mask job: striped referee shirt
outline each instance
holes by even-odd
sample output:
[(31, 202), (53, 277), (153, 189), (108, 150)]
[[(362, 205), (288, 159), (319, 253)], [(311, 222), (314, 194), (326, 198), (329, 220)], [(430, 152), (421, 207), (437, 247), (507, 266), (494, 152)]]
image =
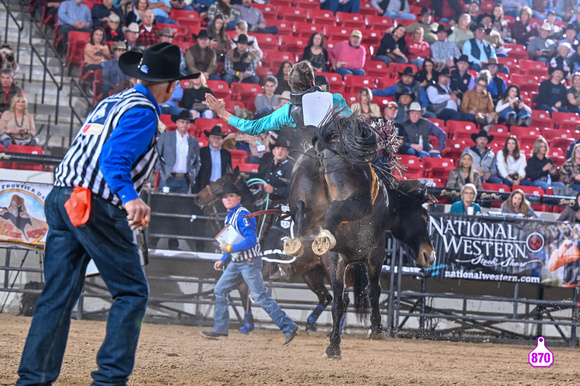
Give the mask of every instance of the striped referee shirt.
[(244, 237), (244, 240), (237, 244), (232, 246), (233, 252), (239, 252), (234, 256), (229, 253), (225, 253), (222, 257), (221, 260), (225, 262), (231, 257), (234, 262), (240, 262), (261, 256), (261, 250), (257, 239), (256, 230), (257, 223), (255, 218), (250, 218), (240, 215), (247, 215), (251, 213), (239, 203), (237, 206), (228, 211), (224, 224), (226, 225), (231, 224), (238, 233)]
[(155, 99), (149, 90), (139, 83), (134, 87), (105, 99), (89, 114), (69, 150), (55, 172), (55, 187), (73, 187), (80, 186), (90, 189), (92, 193), (121, 208), (122, 204), (137, 198), (140, 190), (152, 171), (157, 157), (155, 147), (160, 109)]

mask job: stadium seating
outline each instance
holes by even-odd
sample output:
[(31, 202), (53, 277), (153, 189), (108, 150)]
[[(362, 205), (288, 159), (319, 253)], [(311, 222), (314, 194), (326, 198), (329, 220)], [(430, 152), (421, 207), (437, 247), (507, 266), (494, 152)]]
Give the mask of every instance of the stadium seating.
[(446, 123), (447, 133), (451, 136), (456, 140), (463, 140), (467, 142), (471, 140), (471, 135), (476, 134), (479, 130), (478, 125), (472, 122), (458, 121), (448, 120)]
[(262, 93), (262, 89), (260, 85), (256, 84), (248, 83), (234, 82), (231, 84), (232, 98), (234, 100), (242, 100), (240, 101), (249, 100), (254, 100), (256, 95)]
[(292, 4), (297, 7), (304, 9), (320, 9), (320, 1), (318, 0), (292, 0)]
[(376, 88), (375, 78), (371, 76), (346, 75), (344, 78), (345, 86), (345, 92), (357, 92), (364, 87), (368, 87), (372, 90)]
[(254, 35), (259, 45), (260, 49), (265, 50), (278, 50), (280, 46), (280, 42), (278, 37), (276, 35), (268, 34), (256, 34)]
[(248, 163), (247, 162), (249, 156), (248, 152), (244, 150), (233, 149), (229, 149), (227, 150), (231, 153), (232, 159), (232, 164), (233, 168), (234, 168), (240, 164)]
[(277, 6), (278, 12), (278, 16), (280, 19), (292, 22), (296, 21), (300, 22), (304, 22), (308, 21), (307, 10), (302, 9), (290, 6), (283, 6), (279, 5), (281, 6)]
[(318, 9), (309, 9), (307, 13), (309, 19), (312, 24), (328, 26), (336, 26), (336, 17), (331, 11)]
[(231, 95), (231, 91), (227, 82), (219, 80), (207, 80), (208, 89), (209, 87), (218, 99), (224, 98), (222, 99), (229, 99)]
[[(40, 147), (34, 146), (9, 145), (6, 149), (7, 152), (22, 153), (27, 154), (44, 155), (44, 150)], [(24, 170), (41, 171), (47, 169), (43, 165), (39, 164), (29, 164), (25, 163), (13, 162), (11, 166), (12, 169)]]
[(425, 176), (429, 178), (440, 178), (446, 181), (448, 178), (449, 173), (454, 167), (453, 160), (449, 158), (441, 158), (427, 157), (423, 157), (421, 162), (425, 169)]
[(411, 155), (407, 155), (397, 154), (396, 157), (398, 158), (401, 165), (407, 168), (403, 173), (406, 178), (411, 179), (424, 178), (424, 167), (421, 163), (418, 157)]
[(308, 43), (308, 38), (306, 37), (282, 36), (280, 38), (280, 50), (288, 52), (293, 52), (300, 55), (301, 58), (304, 49)]
[(365, 25), (365, 19), (363, 15), (350, 13), (340, 12), (336, 12), (336, 21), (337, 25), (345, 27), (350, 28), (362, 29), (361, 25)]
[(511, 126), (510, 130), (511, 134), (515, 135), (518, 139), (520, 146), (526, 145), (533, 148), (534, 144), (537, 139), (541, 134), (540, 130), (536, 127), (529, 127)]

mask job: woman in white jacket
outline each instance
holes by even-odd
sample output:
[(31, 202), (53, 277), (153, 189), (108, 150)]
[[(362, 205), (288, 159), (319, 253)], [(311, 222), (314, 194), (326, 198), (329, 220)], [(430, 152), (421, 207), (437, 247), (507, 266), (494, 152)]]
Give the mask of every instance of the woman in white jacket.
[(496, 113), (498, 113), (500, 119), (499, 122), (505, 122), (511, 125), (524, 126), (528, 127), (531, 123), (531, 117), (532, 109), (523, 102), (520, 96), (520, 92), (519, 87), (515, 85), (512, 85), (508, 87), (503, 96), (497, 103), (496, 108)]
[(527, 165), (526, 160), (524, 155), (520, 154), (519, 143), (517, 137), (514, 135), (510, 135), (506, 141), (503, 150), (498, 151), (496, 158), (496, 162), (499, 176), (502, 178), (504, 184), (511, 186), (517, 186), (525, 177), (525, 170)]

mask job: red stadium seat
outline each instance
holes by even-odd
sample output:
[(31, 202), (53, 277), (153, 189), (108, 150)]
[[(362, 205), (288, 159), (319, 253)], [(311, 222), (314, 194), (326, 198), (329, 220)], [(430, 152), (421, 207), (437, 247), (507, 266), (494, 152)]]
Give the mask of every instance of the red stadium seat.
[(388, 77), (389, 72), (388, 67), (385, 63), (381, 61), (367, 60), (365, 64), (365, 71), (367, 76), (372, 76), (377, 78)]
[(310, 22), (293, 22), (294, 29), (294, 33), (296, 37), (306, 38), (307, 41), (315, 32), (320, 32), (321, 34), (323, 30), (323, 26), (319, 24), (315, 24)]
[(390, 78), (391, 77), (382, 76), (384, 77), (379, 77), (377, 83), (377, 89), (379, 89), (381, 90), (389, 87), (393, 85), (398, 82), (398, 79)]
[(552, 117), (555, 127), (561, 129), (563, 128), (562, 125), (569, 125), (572, 130), (576, 130), (580, 124), (580, 116), (575, 113), (553, 112)]
[(421, 162), (425, 169), (425, 176), (435, 178), (447, 179), (450, 171), (454, 168), (454, 164), (452, 159), (448, 158), (443, 158), (423, 157)]
[(304, 9), (320, 9), (320, 1), (318, 0), (292, 0), (291, 3), (295, 6)]
[(278, 12), (278, 17), (284, 20), (292, 22), (296, 21), (299, 22), (304, 22), (308, 21), (307, 10), (302, 9), (290, 6), (277, 6)]
[(506, 48), (510, 48), (510, 50), (508, 53), (508, 57), (518, 59), (529, 59), (529, 56), (524, 45), (517, 44), (505, 43), (504, 46)]
[(276, 6), (269, 4), (261, 4), (254, 2), (253, 1), (252, 6), (260, 10), (262, 13), (265, 19), (274, 19), (278, 17), (278, 11), (276, 7)]
[(235, 168), (238, 164), (247, 163), (249, 156), (248, 152), (244, 150), (233, 149), (229, 149), (227, 150), (231, 153), (232, 159), (232, 166)]
[(359, 14), (340, 12), (336, 12), (336, 19), (337, 25), (350, 28), (362, 29), (362, 26), (365, 25), (365, 21), (364, 16)]
[(532, 126), (536, 126), (544, 128), (548, 127), (549, 128), (553, 128), (553, 122), (549, 112), (542, 110), (532, 110), (532, 120), (531, 124)]
[(280, 36), (280, 50), (289, 52), (293, 52), (297, 54), (301, 57), (304, 51), (304, 49), (308, 43), (308, 38), (304, 37), (284, 36)]
[(276, 35), (268, 34), (254, 34), (253, 36), (255, 37), (259, 45), (260, 49), (265, 50), (278, 50), (280, 45), (279, 39)]
[(231, 91), (227, 82), (219, 80), (207, 80), (208, 89), (209, 87), (218, 99), (222, 98), (225, 99), (229, 99), (231, 95)]
[(252, 173), (256, 173), (258, 172), (259, 164), (240, 163), (236, 165), (239, 169), (240, 172)]
[(278, 27), (278, 36), (284, 35), (287, 36), (292, 36), (294, 35), (294, 31), (293, 22), (285, 20), (278, 20), (275, 25)]
[(448, 120), (446, 123), (447, 131), (449, 135), (452, 135), (455, 140), (463, 140), (467, 142), (471, 140), (471, 135), (476, 134), (479, 130), (477, 124), (471, 122), (459, 121)]
[(458, 162), (464, 149), (468, 147), (466, 141), (462, 140), (452, 140), (448, 139), (445, 147), (441, 153), (442, 157), (450, 158), (456, 163)]
[(90, 33), (86, 32), (70, 31), (68, 34), (68, 43), (67, 52), (65, 60), (65, 64), (69, 70), (69, 75), (72, 65), (80, 65), (84, 60), (84, 49), (90, 37)]
[(246, 83), (236, 82), (231, 83), (232, 99), (235, 100), (254, 100), (256, 95), (262, 93), (262, 87), (257, 84)]
[(545, 64), (539, 61), (535, 61), (526, 59), (519, 60), (520, 73), (524, 75), (528, 75), (541, 76), (548, 75), (548, 70)]
[(310, 9), (306, 12), (311, 23), (319, 25), (330, 26), (336, 26), (336, 17), (331, 11), (318, 9)]
[(371, 6), (370, 2), (361, 2), (359, 13), (366, 16), (369, 15), (369, 16), (373, 15), (373, 16), (377, 15), (377, 12), (375, 8)]
[[(44, 151), (41, 147), (33, 146), (9, 145), (6, 149), (7, 152), (21, 153), (28, 154), (43, 155)], [(29, 164), (16, 162), (12, 162), (12, 169), (24, 170), (43, 171), (45, 168), (42, 164)]]
[(529, 147), (533, 148), (535, 142), (541, 135), (541, 133), (537, 127), (529, 127), (511, 126), (510, 130), (511, 134), (515, 135), (518, 139), (520, 146), (525, 145), (529, 146)]
[(338, 42), (350, 39), (350, 34), (352, 30), (351, 28), (343, 27), (338, 26), (338, 27), (324, 25), (324, 33), (325, 37), (329, 40), (335, 40)]
[(369, 15), (365, 16), (366, 25), (367, 29), (374, 30), (384, 33), (388, 28), (394, 25), (393, 21), (389, 17), (377, 16), (376, 11), (373, 15)]
[(345, 92), (359, 92), (363, 87), (367, 87), (372, 90), (376, 88), (375, 78), (370, 76), (346, 75), (344, 79), (345, 85)]
[(500, 192), (511, 192), (511, 190), (509, 186), (504, 184), (484, 183), (482, 183), (482, 186), (485, 191)]
[[(398, 158), (401, 165), (407, 168), (401, 176), (403, 176), (409, 179), (416, 179), (424, 177), (424, 167), (421, 163), (418, 157), (411, 155), (405, 155), (397, 154), (396, 157)], [(395, 174), (400, 174), (399, 172)]]
[(549, 143), (551, 139), (556, 138), (574, 138), (574, 135), (572, 130), (568, 129), (552, 129), (548, 128), (543, 130), (543, 134), (546, 139), (547, 139)]
[(269, 67), (274, 69), (278, 69), (283, 62), (288, 61), (292, 62), (293, 64), (296, 63), (296, 58), (294, 54), (295, 53), (289, 52), (281, 51), (276, 53), (276, 55), (271, 55), (269, 54), (267, 59), (265, 58), (264, 57), (263, 61), (267, 61)]
[(335, 73), (325, 73), (315, 72), (315, 75), (321, 75), (326, 76), (329, 82), (329, 86), (332, 93), (340, 93), (344, 92), (344, 88), (345, 88), (344, 82), (339, 74)]

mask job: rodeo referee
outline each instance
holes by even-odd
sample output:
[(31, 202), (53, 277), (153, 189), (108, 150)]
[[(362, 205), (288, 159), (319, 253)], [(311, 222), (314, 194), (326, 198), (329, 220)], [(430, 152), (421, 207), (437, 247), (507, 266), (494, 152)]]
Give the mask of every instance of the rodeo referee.
[(20, 378), (16, 385), (49, 385), (58, 378), (66, 345), (72, 311), (81, 293), (88, 261), (93, 259), (114, 300), (110, 308), (105, 339), (97, 355), (98, 370), (92, 372), (93, 385), (125, 385), (133, 369), (140, 328), (146, 309), (149, 292), (133, 230), (146, 228), (150, 220), (150, 209), (137, 195), (153, 169), (157, 157), (155, 149), (160, 104), (170, 99), (177, 80), (196, 78), (199, 74), (180, 76), (180, 48), (165, 42), (149, 47), (144, 53), (128, 52), (119, 57), (119, 66), (125, 74), (138, 79), (138, 83), (132, 88), (105, 99), (89, 114), (62, 162), (56, 170), (54, 188), (46, 199), (46, 217), (49, 227), (45, 252), (45, 287), (37, 303), (18, 372)]

